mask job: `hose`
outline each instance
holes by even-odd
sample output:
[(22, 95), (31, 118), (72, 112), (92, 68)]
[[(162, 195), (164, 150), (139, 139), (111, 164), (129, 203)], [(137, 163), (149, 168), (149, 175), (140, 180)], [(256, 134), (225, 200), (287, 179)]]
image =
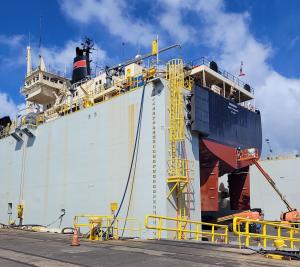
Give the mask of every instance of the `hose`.
[[(124, 200), (128, 189), (128, 187), (130, 180), (135, 158), (137, 158), (138, 148), (139, 147), (140, 133), (142, 118), (143, 106), (144, 102), (145, 88), (147, 84), (147, 80), (146, 80), (143, 87), (142, 92), (141, 100), (140, 105), (138, 121), (136, 132), (134, 147), (132, 155), (130, 167), (126, 183), (125, 187), (120, 204), (115, 216), (110, 226), (111, 228), (114, 223), (116, 219), (117, 219), (123, 205)], [(129, 205), (128, 208), (125, 220), (125, 224), (126, 226), (127, 216), (128, 218)], [(123, 229), (122, 236), (123, 236), (124, 231)], [(132, 185), (133, 187), (133, 182)]]

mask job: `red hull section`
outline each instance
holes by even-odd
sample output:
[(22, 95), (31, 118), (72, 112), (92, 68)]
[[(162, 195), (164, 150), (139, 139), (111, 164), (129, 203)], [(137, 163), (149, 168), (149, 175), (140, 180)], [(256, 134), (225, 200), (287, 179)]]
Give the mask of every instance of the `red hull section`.
[(209, 140), (203, 139), (202, 140), (203, 144), (211, 154), (215, 155), (214, 156), (222, 161), (234, 170), (242, 168), (251, 165), (252, 161), (250, 160), (241, 162), (237, 160), (237, 153), (236, 148), (217, 143)]
[(237, 152), (236, 148), (217, 143), (206, 139), (201, 139), (200, 146), (200, 168), (201, 202), (201, 211), (219, 211), (218, 186), (218, 178), (225, 174), (230, 174), (228, 177), (231, 210), (246, 210), (250, 208), (250, 183), (249, 166), (252, 162), (251, 160), (241, 161), (237, 161)]
[(206, 211), (218, 211), (219, 207), (218, 206), (218, 189), (219, 167), (219, 161), (217, 160), (213, 160), (215, 161), (212, 161), (210, 166), (203, 166), (201, 169), (200, 175), (201, 195), (201, 210)]
[(231, 210), (246, 210), (250, 209), (250, 183), (249, 166), (246, 167), (239, 170), (228, 175), (229, 194), (230, 196), (230, 204)]

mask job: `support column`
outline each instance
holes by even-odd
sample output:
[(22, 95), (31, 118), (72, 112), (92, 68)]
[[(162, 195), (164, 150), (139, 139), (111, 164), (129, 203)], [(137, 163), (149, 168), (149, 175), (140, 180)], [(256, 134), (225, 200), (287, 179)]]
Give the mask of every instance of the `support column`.
[(242, 168), (228, 175), (228, 184), (229, 188), (230, 202), (231, 210), (245, 210), (250, 209), (250, 181), (249, 166)]
[(219, 167), (219, 162), (217, 159), (213, 159), (210, 163), (210, 165), (209, 166), (205, 165), (200, 167), (200, 177), (201, 199), (201, 211), (217, 211), (219, 210), (218, 203), (218, 189)]

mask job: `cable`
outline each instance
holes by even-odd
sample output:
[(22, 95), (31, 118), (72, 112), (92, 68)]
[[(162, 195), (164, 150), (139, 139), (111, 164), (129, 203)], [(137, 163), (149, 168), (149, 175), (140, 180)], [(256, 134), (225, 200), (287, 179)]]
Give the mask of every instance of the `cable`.
[[(140, 133), (140, 129), (138, 133), (139, 134), (138, 138), (138, 142), (137, 147), (135, 158), (134, 170), (133, 174), (131, 187), (127, 210), (126, 213), (124, 224), (122, 231), (121, 237), (123, 238), (124, 232), (126, 227), (128, 215), (129, 215), (129, 211), (131, 203), (132, 196), (133, 190), (135, 179), (136, 168), (138, 156), (139, 149)], [(142, 112), (141, 114), (141, 123), (142, 121)]]
[[(140, 105), (139, 115), (138, 119), (138, 123), (137, 127), (135, 140), (133, 152), (129, 171), (126, 184), (121, 201), (119, 207), (109, 228), (113, 225), (119, 214), (123, 205), (124, 200), (127, 192), (130, 179), (134, 163), (134, 159), (135, 159), (137, 154), (139, 142), (140, 132), (142, 117), (143, 108), (144, 100), (145, 88), (147, 84), (147, 80), (146, 80), (143, 87), (142, 91), (142, 95)], [(126, 218), (125, 221), (126, 223)]]
[(57, 219), (49, 224), (46, 225), (46, 227), (48, 227), (54, 224), (58, 221), (60, 220), (59, 227), (60, 229), (62, 221), (62, 220), (65, 215), (66, 214), (65, 209), (62, 209), (61, 211), (62, 213)]

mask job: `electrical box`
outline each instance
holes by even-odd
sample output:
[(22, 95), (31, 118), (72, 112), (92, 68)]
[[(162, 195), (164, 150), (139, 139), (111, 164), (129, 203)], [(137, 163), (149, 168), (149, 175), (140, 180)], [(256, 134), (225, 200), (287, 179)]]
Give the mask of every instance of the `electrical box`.
[(125, 67), (125, 73), (126, 77), (132, 77), (140, 74), (141, 76), (143, 69), (143, 67), (141, 65), (134, 63), (131, 64)]

